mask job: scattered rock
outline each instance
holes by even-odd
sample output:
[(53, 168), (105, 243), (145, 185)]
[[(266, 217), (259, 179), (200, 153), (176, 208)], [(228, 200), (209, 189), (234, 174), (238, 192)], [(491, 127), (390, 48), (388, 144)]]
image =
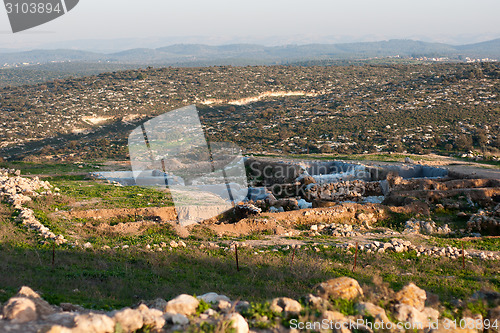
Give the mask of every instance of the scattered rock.
[(28, 298), (34, 302), (36, 307), (37, 315), (42, 318), (43, 318), (52, 314), (55, 312), (54, 308), (47, 302), (44, 300), (35, 292), (30, 288), (26, 286), (23, 286), (19, 291), (16, 296), (17, 297), (24, 297)]
[(341, 313), (337, 311), (324, 311), (322, 315), (323, 319), (325, 319), (329, 321), (338, 322), (343, 322), (347, 321), (347, 318)]
[(221, 295), (216, 294), (218, 293), (210, 292), (212, 293), (207, 293), (196, 297), (200, 300), (206, 301), (204, 302), (209, 303), (215, 304), (221, 300), (223, 300), (229, 302), (230, 302), (230, 300), (227, 296)]
[(353, 225), (347, 224), (339, 224), (334, 223), (327, 225), (322, 228), (322, 232), (336, 237), (352, 237), (359, 236), (361, 232), (353, 230)]
[(249, 309), (250, 307), (250, 303), (246, 301), (238, 301), (235, 306), (235, 310), (240, 313), (245, 311)]
[(357, 281), (351, 278), (347, 277), (341, 277), (329, 280), (325, 282), (320, 284), (319, 288), (319, 295), (327, 300), (329, 297), (336, 298), (341, 298), (351, 300), (359, 296), (363, 295), (363, 291)]
[(223, 300), (219, 300), (217, 304), (217, 308), (221, 311), (224, 312), (229, 312), (231, 310), (232, 306), (232, 305), (229, 301)]
[(146, 305), (142, 304), (136, 309), (141, 313), (142, 317), (144, 326), (150, 327), (154, 330), (158, 331), (162, 329), (165, 324), (165, 320), (163, 316), (163, 312), (159, 310), (155, 309), (149, 309)]
[(233, 329), (235, 333), (248, 333), (249, 331), (249, 327), (247, 322), (246, 321), (240, 314), (236, 313), (233, 313), (226, 316), (225, 319), (226, 320), (231, 322), (230, 328), (232, 328)]
[(474, 232), (478, 232), (484, 235), (495, 236), (500, 236), (500, 204), (498, 204), (493, 210), (489, 211), (481, 210), (477, 213), (472, 215), (467, 223), (467, 232), (471, 233)]
[(363, 302), (359, 302), (356, 307), (359, 312), (359, 313), (368, 315), (374, 318), (376, 322), (382, 322), (387, 323), (390, 321), (386, 314), (385, 310), (382, 308), (373, 304), (374, 303)]
[(446, 223), (443, 227), (438, 227), (434, 221), (422, 221), (412, 218), (405, 222), (405, 229), (402, 233), (409, 234), (416, 234), (420, 233), (427, 234), (434, 234), (434, 233), (446, 235), (452, 233), (452, 231)]
[[(36, 231), (44, 238), (54, 241), (57, 245), (65, 243), (68, 241), (61, 235), (57, 235), (50, 231), (50, 229), (45, 226), (36, 219), (34, 211), (28, 208), (23, 207), (24, 204), (32, 200), (31, 197), (36, 197), (42, 195), (46, 195), (51, 194), (51, 186), (48, 182), (39, 180), (39, 177), (29, 178), (20, 177), (20, 172), (10, 172), (10, 170), (0, 169), (0, 198), (13, 206), (19, 212), (17, 219), (20, 223), (28, 228)], [(44, 188), (44, 190), (41, 195), (37, 191)], [(11, 177), (12, 173), (16, 177)]]
[(166, 321), (173, 323), (175, 325), (185, 325), (189, 324), (189, 320), (186, 315), (177, 313), (170, 313), (168, 312), (164, 314), (164, 319), (165, 317)]
[(146, 302), (146, 306), (151, 309), (156, 309), (161, 311), (165, 311), (167, 305), (167, 301), (161, 298), (158, 298), (152, 301)]
[(75, 323), (76, 325), (72, 332), (84, 333), (111, 333), (115, 332), (115, 324), (114, 320), (107, 316), (103, 314), (88, 313), (90, 314), (79, 315), (75, 317)]
[[(16, 296), (10, 299), (3, 308), (3, 316), (0, 316), (0, 332), (39, 333), (94, 333), (135, 332), (147, 327), (151, 332), (176, 331), (185, 331), (191, 322), (197, 326), (202, 320), (214, 324), (223, 324), (229, 326), (236, 332), (249, 332), (249, 325), (239, 313), (231, 313), (233, 306), (226, 296), (213, 293), (208, 293), (196, 298), (183, 294), (167, 302), (161, 298), (147, 303), (160, 309), (150, 308), (142, 302), (136, 309), (126, 308), (106, 314), (89, 312), (84, 315), (81, 307), (63, 302), (60, 307), (52, 307), (30, 288), (24, 286)], [(355, 306), (359, 315), (346, 317), (340, 312), (326, 310), (329, 298), (353, 299), (364, 294), (356, 280), (346, 277), (325, 281), (319, 286), (321, 297), (307, 294), (305, 301), (321, 312), (319, 320), (347, 323), (350, 320), (355, 320), (361, 315), (373, 317), (376, 322), (390, 323), (385, 309), (368, 302), (360, 302)], [(422, 324), (425, 332), (444, 333), (472, 333), (476, 330), (441, 330), (447, 319), (440, 320), (439, 330), (430, 324), (438, 323), (439, 311), (424, 305), (427, 297), (425, 291), (410, 283), (395, 295), (392, 312), (396, 321), (415, 325)], [(292, 315), (297, 316), (302, 309), (300, 303), (290, 298), (281, 297), (271, 300), (271, 310), (282, 314), (282, 318)], [(199, 304), (199, 299), (217, 305), (219, 312), (211, 308), (194, 318), (187, 317), (194, 315)], [(494, 292), (481, 291), (474, 294), (472, 300), (495, 301), (498, 295)], [(489, 309), (487, 318), (491, 321), (500, 320), (500, 306)], [(248, 302), (240, 301), (233, 305), (238, 312), (250, 307)], [(373, 333), (369, 326), (356, 325), (360, 331)], [(462, 319), (468, 322), (483, 320), (481, 315), (472, 318), (466, 317)], [(349, 329), (344, 327), (334, 331), (341, 333), (350, 333)], [(259, 321), (270, 322), (264, 315)], [(175, 326), (163, 328), (166, 322)], [(437, 297), (433, 304), (439, 305)], [(277, 327), (278, 332), (283, 327)], [(404, 246), (409, 246), (402, 241)]]
[(424, 328), (429, 327), (429, 320), (427, 317), (427, 315), (410, 305), (404, 303), (400, 303), (395, 306), (394, 315), (396, 320), (403, 322), (407, 322), (411, 324), (418, 325), (422, 325)]
[(66, 312), (82, 312), (86, 310), (83, 307), (69, 303), (60, 303), (60, 305), (59, 305), (61, 309), (62, 310)]
[(248, 203), (242, 203), (237, 205), (236, 205), (234, 209), (235, 215), (240, 219), (246, 218), (252, 216), (260, 214), (262, 211), (262, 209), (255, 206), (255, 205)]
[(302, 308), (300, 304), (300, 303), (295, 300), (286, 297), (282, 297), (280, 298), (276, 298), (272, 300), (270, 308), (272, 311), (280, 313), (283, 312), (287, 315), (289, 314), (292, 315), (298, 315), (300, 312)]
[(316, 183), (316, 180), (311, 176), (309, 175), (305, 175), (307, 176), (303, 176), (300, 180), (300, 184), (303, 185), (307, 185)]
[(125, 308), (113, 314), (113, 319), (116, 323), (120, 325), (121, 329), (125, 332), (133, 332), (143, 327), (143, 317), (142, 313), (138, 310), (134, 310), (129, 308)]
[(349, 181), (341, 181), (322, 184), (312, 183), (308, 185), (304, 185), (304, 199), (313, 203), (313, 207), (327, 207), (328, 205), (322, 205), (322, 203), (333, 203), (341, 201), (360, 201), (365, 193), (369, 193), (375, 195), (382, 195), (382, 189), (379, 182), (367, 182), (360, 180), (351, 180)]
[(10, 320), (14, 323), (23, 323), (36, 320), (38, 316), (37, 317), (36, 307), (35, 303), (31, 300), (27, 298), (23, 297), (13, 297), (8, 300), (3, 309), (3, 315), (5, 319)]
[(402, 304), (406, 304), (416, 308), (417, 310), (422, 311), (425, 306), (425, 301), (427, 297), (426, 292), (418, 287), (414, 283), (410, 283), (401, 290), (395, 295), (394, 300), (398, 303)]
[(326, 308), (327, 302), (326, 300), (320, 297), (315, 296), (311, 294), (309, 294), (305, 296), (305, 299), (306, 303), (317, 309), (319, 309)]
[(165, 308), (165, 312), (177, 314), (182, 314), (188, 316), (194, 314), (199, 304), (199, 300), (194, 297), (186, 294), (182, 294), (171, 300), (167, 304)]

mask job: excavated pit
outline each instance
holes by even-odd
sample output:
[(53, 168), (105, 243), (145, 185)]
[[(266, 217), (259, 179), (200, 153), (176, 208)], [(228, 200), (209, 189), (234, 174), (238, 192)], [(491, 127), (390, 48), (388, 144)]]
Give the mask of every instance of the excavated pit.
[[(328, 210), (343, 209), (353, 203), (357, 208), (353, 214), (360, 209), (373, 211), (374, 220), (386, 218), (387, 214), (380, 211), (428, 214), (431, 206), (440, 203), (451, 204), (461, 208), (456, 202), (457, 198), (464, 198), (470, 204), (479, 204), (483, 206), (491, 206), (500, 200), (500, 179), (472, 178), (470, 174), (461, 174), (442, 168), (425, 165), (400, 163), (373, 165), (340, 161), (279, 161), (268, 159), (245, 158), (245, 166), (248, 182), (248, 194), (244, 201), (269, 216), (278, 221), (302, 219), (316, 220), (316, 214), (302, 215), (307, 209)], [(129, 172), (93, 173), (94, 178), (104, 178), (123, 185), (135, 185), (133, 174)], [(157, 184), (156, 177), (166, 178), (176, 176), (153, 171), (151, 175), (151, 183)], [(175, 219), (176, 211), (169, 207), (167, 216), (162, 216), (161, 220)], [(338, 215), (327, 219), (338, 220)], [(159, 217), (163, 211), (152, 214)], [(220, 223), (212, 218), (208, 221)], [(345, 218), (353, 219), (352, 215)]]
[[(449, 178), (448, 170), (424, 165), (406, 164), (399, 164), (380, 166), (370, 166), (359, 163), (349, 163), (341, 161), (302, 161), (298, 162), (284, 161), (272, 161), (253, 159), (248, 159), (246, 163), (251, 187), (248, 198), (265, 210), (289, 210), (316, 207), (327, 207), (340, 202), (375, 203), (382, 203), (393, 191), (391, 180), (395, 178), (401, 179), (409, 183), (417, 182), (422, 179), (436, 181)], [(296, 205), (293, 200), (297, 201)]]

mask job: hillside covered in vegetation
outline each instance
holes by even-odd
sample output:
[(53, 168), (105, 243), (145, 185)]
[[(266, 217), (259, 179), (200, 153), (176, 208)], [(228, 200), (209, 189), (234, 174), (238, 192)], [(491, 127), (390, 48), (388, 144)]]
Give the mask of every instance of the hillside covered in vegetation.
[(58, 160), (114, 158), (128, 158), (127, 137), (131, 130), (147, 119), (186, 105), (197, 104), (203, 125), (211, 139), (236, 142), (247, 153), (345, 153), (389, 152), (436, 153), (465, 152), (475, 149), (495, 155), (500, 147), (499, 123), (500, 105), (500, 65), (493, 63), (477, 64), (387, 65), (303, 67), (291, 66), (271, 66), (180, 68), (129, 70), (73, 79), (51, 81), (41, 84), (0, 89), (0, 155), (5, 159), (33, 159), (43, 155)]

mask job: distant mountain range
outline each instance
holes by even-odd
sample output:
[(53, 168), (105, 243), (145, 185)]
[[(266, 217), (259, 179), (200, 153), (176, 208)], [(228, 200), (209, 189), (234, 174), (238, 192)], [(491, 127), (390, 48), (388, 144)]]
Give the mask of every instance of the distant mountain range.
[(357, 60), (397, 56), (404, 57), (447, 57), (452, 60), (462, 60), (466, 57), (500, 59), (500, 38), (485, 42), (458, 46), (440, 43), (433, 43), (410, 40), (394, 40), (374, 42), (345, 43), (341, 44), (313, 44), (305, 45), (267, 46), (248, 44), (235, 44), (219, 46), (211, 46), (199, 44), (179, 44), (153, 49), (146, 48), (132, 49), (116, 53), (100, 53), (66, 49), (48, 50), (37, 50), (22, 52), (0, 52), (0, 66), (20, 64), (43, 64), (53, 62), (97, 62), (122, 64), (161, 65), (251, 65), (286, 64), (303, 61), (318, 60), (337, 60), (342, 59)]

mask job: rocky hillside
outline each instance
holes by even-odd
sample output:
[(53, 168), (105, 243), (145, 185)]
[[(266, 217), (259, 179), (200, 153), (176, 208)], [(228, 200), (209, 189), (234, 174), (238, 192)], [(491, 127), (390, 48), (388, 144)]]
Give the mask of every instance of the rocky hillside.
[(30, 86), (0, 89), (0, 157), (12, 159), (34, 159), (37, 155), (57, 160), (120, 158), (127, 158), (127, 137), (131, 130), (147, 119), (183, 106), (197, 104), (207, 135), (213, 140), (234, 142), (248, 152), (301, 153), (359, 153), (383, 151), (400, 152), (407, 150), (415, 153), (460, 151), (465, 153), (477, 147), (494, 156), (500, 146), (499, 125), (500, 68), (498, 64), (468, 64), (299, 67), (293, 66), (181, 68), (170, 68), (115, 72), (77, 79), (57, 80)]

